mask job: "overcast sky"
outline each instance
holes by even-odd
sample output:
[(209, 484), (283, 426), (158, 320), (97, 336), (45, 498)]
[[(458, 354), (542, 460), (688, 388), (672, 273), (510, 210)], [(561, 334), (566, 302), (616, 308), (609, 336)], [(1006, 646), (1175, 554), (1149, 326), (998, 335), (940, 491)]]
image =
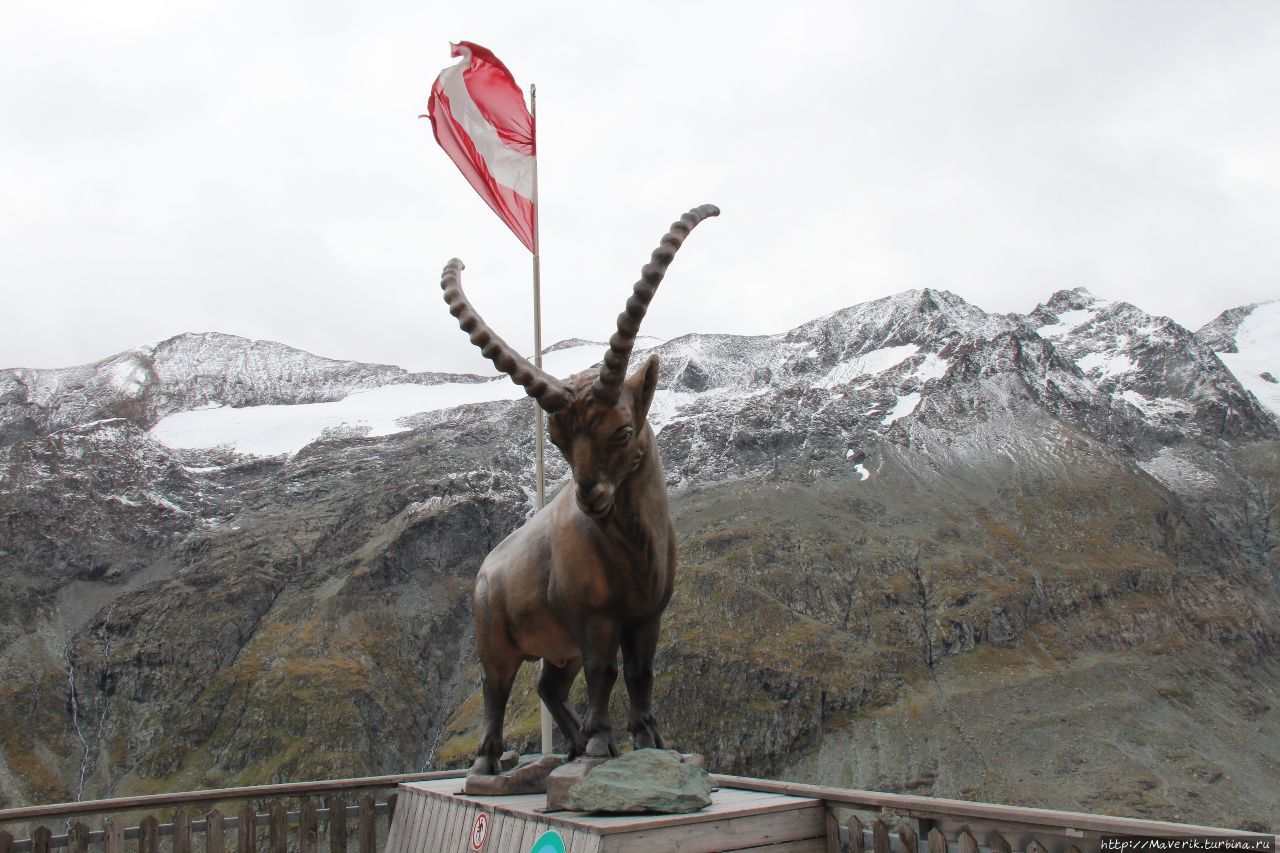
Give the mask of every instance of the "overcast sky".
[(690, 332), (775, 333), (848, 305), (918, 286), (950, 289), (989, 311), (1027, 311), (1059, 288), (1084, 286), (1196, 327), (1230, 306), (1280, 297), (1280, 4), (1265, 2), (803, 3), (695, 2), (668, 5), (523, 2), (79, 2), (13, 0), (0, 31), (0, 366), (54, 367), (81, 363), (185, 331), (219, 331), (280, 341), (324, 355), (429, 369), (485, 371), (438, 296), (439, 269), (455, 254), (468, 263), (464, 283), (479, 311), (510, 342), (527, 350), (531, 343), (530, 256), (467, 185), (418, 118), (454, 39), (472, 40), (494, 50), (523, 85), (538, 84), (545, 344), (568, 337), (606, 338), (643, 261), (675, 215), (703, 201), (721, 205), (722, 218), (703, 224), (684, 247), (653, 306), (643, 332), (667, 338)]

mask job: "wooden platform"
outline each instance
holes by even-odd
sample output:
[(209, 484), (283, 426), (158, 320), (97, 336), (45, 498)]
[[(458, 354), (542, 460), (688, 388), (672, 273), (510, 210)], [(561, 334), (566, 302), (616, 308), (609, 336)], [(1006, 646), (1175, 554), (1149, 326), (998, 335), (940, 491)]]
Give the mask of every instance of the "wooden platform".
[[(756, 853), (808, 853), (827, 850), (822, 800), (724, 787), (713, 794), (713, 804), (703, 811), (688, 815), (591, 816), (573, 812), (544, 813), (545, 795), (474, 797), (462, 795), (461, 778), (401, 784), (395, 815), (385, 853), (469, 853), (529, 853), (544, 832), (558, 832), (567, 853), (593, 853), (607, 851), (752, 851)], [(484, 824), (483, 841), (478, 848), (472, 843), (478, 822)]]

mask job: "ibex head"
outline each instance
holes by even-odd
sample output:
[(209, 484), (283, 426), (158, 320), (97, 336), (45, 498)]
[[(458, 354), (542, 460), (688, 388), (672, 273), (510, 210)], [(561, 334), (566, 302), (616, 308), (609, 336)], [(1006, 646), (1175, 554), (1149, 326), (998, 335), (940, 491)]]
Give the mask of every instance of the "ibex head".
[(670, 228), (644, 268), (621, 314), (599, 370), (580, 373), (563, 381), (536, 367), (496, 335), (472, 308), (460, 285), (461, 260), (453, 259), (445, 267), (441, 281), (444, 297), (460, 326), (488, 358), (550, 413), (549, 434), (553, 443), (563, 452), (575, 476), (577, 503), (584, 513), (599, 519), (612, 513), (615, 490), (640, 465), (653, 439), (646, 420), (658, 378), (658, 359), (651, 355), (642, 369), (626, 380), (626, 371), (639, 327), (672, 259), (693, 227), (706, 218), (720, 214), (715, 205), (703, 205), (684, 214)]

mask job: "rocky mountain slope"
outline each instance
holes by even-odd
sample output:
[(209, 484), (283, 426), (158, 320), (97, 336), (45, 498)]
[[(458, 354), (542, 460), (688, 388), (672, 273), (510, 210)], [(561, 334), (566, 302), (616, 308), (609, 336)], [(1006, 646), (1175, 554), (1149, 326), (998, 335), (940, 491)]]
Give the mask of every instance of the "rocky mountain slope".
[[(1280, 783), (1280, 746), (1271, 735), (1280, 717), (1280, 403), (1266, 395), (1280, 369), (1275, 303), (1234, 309), (1196, 333), (1130, 305), (1063, 290), (1026, 316), (991, 315), (948, 292), (924, 289), (858, 305), (771, 337), (703, 336), (646, 342), (663, 362), (653, 415), (681, 538), (680, 579), (660, 650), (658, 707), (673, 741), (727, 771), (1257, 828), (1273, 822)], [(464, 763), (473, 747), (478, 708), (467, 593), (482, 556), (532, 511), (530, 406), (505, 379), (407, 374), (395, 368), (332, 362), (277, 345), (206, 335), (184, 336), (71, 371), (7, 371), (0, 406), (0, 796), (8, 804), (203, 786), (416, 769)], [(548, 368), (563, 375), (591, 364), (605, 347), (574, 340), (548, 350)], [(537, 714), (527, 671), (509, 716), (511, 738), (530, 744)], [(551, 459), (550, 480), (563, 481), (564, 463)]]

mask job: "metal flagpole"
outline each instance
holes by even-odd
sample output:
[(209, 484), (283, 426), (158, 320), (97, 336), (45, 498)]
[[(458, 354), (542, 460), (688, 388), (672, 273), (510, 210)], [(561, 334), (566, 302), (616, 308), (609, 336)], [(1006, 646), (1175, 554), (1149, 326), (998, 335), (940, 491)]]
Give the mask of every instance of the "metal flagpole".
[[(536, 85), (530, 84), (531, 117), (534, 133), (533, 186), (533, 243), (534, 362), (536, 367), (541, 371), (542, 359), (540, 308), (540, 248), (539, 237), (540, 215), (538, 189), (537, 164)], [(543, 409), (535, 402), (535, 474), (538, 511), (545, 507), (544, 440)], [(552, 738), (552, 718), (545, 703), (540, 703), (541, 741), (542, 754), (549, 754), (553, 751)], [(547, 665), (543, 660), (542, 667)]]

